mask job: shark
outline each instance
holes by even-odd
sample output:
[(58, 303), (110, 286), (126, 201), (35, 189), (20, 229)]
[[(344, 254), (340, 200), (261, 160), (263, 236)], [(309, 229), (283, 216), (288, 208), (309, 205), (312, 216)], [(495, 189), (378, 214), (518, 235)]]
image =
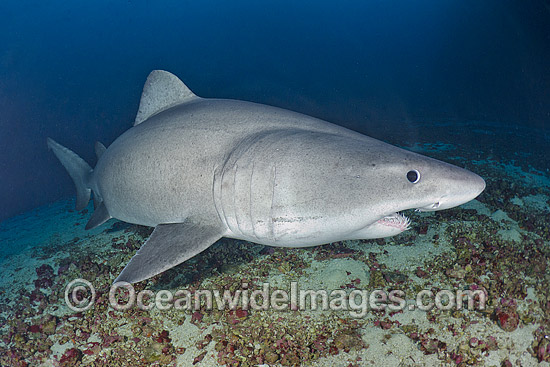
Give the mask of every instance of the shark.
[(134, 125), (107, 147), (98, 142), (95, 147), (98, 162), (94, 168), (72, 151), (48, 137), (47, 144), (68, 172), (76, 187), (76, 210), (84, 209), (93, 196), (94, 211), (85, 229), (98, 227), (112, 218), (130, 223), (154, 227), (153, 232), (117, 277), (115, 282), (139, 282), (161, 273), (195, 256), (223, 237), (243, 240), (275, 247), (301, 247), (322, 245), (336, 241), (381, 238), (396, 235), (410, 228), (410, 220), (401, 213), (406, 210), (437, 211), (458, 206), (476, 198), (485, 188), (485, 182), (480, 176), (463, 168), (400, 148), (326, 121), (289, 110), (240, 100), (202, 98), (196, 95), (175, 75), (163, 70), (155, 70), (147, 77)]

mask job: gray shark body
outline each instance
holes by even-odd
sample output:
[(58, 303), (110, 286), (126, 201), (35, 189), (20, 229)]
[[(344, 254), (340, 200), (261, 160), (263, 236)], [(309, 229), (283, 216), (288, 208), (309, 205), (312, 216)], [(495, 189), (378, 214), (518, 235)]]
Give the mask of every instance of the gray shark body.
[(408, 228), (408, 219), (397, 213), (406, 209), (439, 210), (462, 204), (476, 197), (485, 187), (484, 179), (464, 169), (396, 147), (325, 121), (287, 110), (243, 101), (201, 98), (196, 96), (175, 76), (163, 71), (153, 71), (147, 79), (134, 126), (118, 138), (107, 148), (97, 143), (98, 162), (94, 169), (71, 151), (50, 139), (48, 144), (72, 177), (77, 188), (77, 209), (86, 207), (92, 191), (96, 209), (86, 228), (93, 228), (112, 218), (132, 223), (156, 227), (151, 236), (118, 277), (117, 281), (137, 282), (158, 274), (196, 255), (222, 237), (236, 238), (272, 246), (294, 247), (313, 246), (340, 240), (377, 238), (395, 235)]

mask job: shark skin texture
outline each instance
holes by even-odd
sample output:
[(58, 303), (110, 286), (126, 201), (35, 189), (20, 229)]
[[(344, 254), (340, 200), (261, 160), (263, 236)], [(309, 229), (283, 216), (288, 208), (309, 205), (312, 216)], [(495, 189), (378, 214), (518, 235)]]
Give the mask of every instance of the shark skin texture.
[(112, 218), (131, 223), (155, 227), (153, 233), (124, 269), (115, 281), (140, 282), (183, 262), (201, 252), (223, 237), (240, 239), (271, 246), (290, 247), (314, 246), (342, 240), (380, 238), (396, 235), (408, 229), (410, 221), (399, 212), (409, 209), (432, 211), (455, 207), (474, 199), (485, 189), (485, 182), (480, 176), (459, 167), (405, 150), (325, 121), (288, 110), (244, 101), (198, 97), (174, 75), (165, 71), (155, 70), (147, 78), (134, 125), (108, 147), (96, 142), (97, 165), (93, 169), (75, 153), (49, 138), (47, 144), (69, 173), (77, 189), (76, 209), (84, 209), (93, 195), (95, 211), (85, 228), (95, 228)]

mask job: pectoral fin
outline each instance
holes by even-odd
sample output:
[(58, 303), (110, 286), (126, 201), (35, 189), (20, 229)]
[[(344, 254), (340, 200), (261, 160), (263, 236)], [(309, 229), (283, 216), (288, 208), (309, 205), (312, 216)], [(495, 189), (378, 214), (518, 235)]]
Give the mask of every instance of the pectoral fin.
[(115, 282), (123, 281), (133, 283), (141, 281), (149, 278), (175, 266), (187, 260), (208, 248), (215, 242), (222, 237), (225, 231), (221, 226), (209, 225), (202, 223), (196, 223), (191, 220), (188, 220), (183, 223), (169, 224), (159, 224), (145, 243), (138, 251), (126, 266), (118, 277)]

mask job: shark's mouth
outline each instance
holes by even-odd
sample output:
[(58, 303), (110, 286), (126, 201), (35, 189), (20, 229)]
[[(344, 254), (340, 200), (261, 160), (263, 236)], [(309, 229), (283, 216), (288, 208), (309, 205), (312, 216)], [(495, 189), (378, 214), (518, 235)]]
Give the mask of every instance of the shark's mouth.
[(409, 218), (399, 213), (394, 213), (394, 214), (387, 216), (386, 216), (381, 219), (377, 221), (377, 223), (383, 225), (399, 229), (399, 230), (404, 231), (409, 229), (410, 222)]
[(440, 202), (439, 201), (437, 202), (432, 204), (425, 207), (417, 208), (414, 210), (418, 212), (423, 212), (434, 211), (438, 210), (440, 206)]

